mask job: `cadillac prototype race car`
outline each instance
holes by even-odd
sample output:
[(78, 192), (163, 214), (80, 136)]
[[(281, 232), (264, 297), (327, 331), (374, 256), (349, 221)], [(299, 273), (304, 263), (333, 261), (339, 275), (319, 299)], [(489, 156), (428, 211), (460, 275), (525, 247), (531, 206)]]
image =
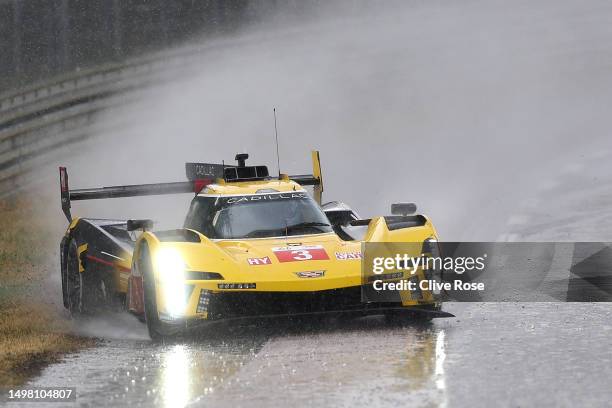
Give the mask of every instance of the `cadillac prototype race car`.
[[(427, 318), (453, 316), (440, 310), (441, 303), (434, 294), (421, 290), (401, 294), (395, 302), (367, 302), (362, 299), (362, 244), (370, 242), (422, 242), (424, 248), (437, 246), (437, 233), (427, 216), (411, 214), (417, 209), (413, 204), (395, 204), (392, 211), (396, 215), (362, 219), (349, 207), (340, 201), (321, 205), (323, 183), (318, 151), (312, 153), (313, 173), (308, 175), (270, 177), (266, 166), (246, 166), (247, 153), (236, 155), (237, 165), (186, 163), (187, 181), (181, 182), (70, 190), (66, 168), (60, 166), (61, 206), (70, 224), (61, 242), (61, 275), (64, 306), (73, 314), (87, 314), (113, 307), (124, 308), (146, 322), (152, 340), (178, 335), (190, 328), (233, 319), (327, 314), (384, 315), (408, 314)], [(162, 231), (152, 231), (153, 222), (149, 220), (115, 220), (71, 217), (71, 201), (179, 193), (195, 193), (182, 228)], [(429, 279), (427, 270), (418, 270), (417, 279)], [(312, 185), (312, 197), (303, 187)]]

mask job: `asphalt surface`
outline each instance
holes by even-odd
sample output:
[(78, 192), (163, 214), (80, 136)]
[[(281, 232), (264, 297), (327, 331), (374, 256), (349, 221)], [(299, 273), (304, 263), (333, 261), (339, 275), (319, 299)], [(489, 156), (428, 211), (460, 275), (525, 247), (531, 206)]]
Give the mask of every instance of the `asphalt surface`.
[(306, 406), (514, 406), (608, 406), (611, 397), (610, 378), (612, 371), (612, 305), (606, 304), (570, 303), (451, 303), (445, 309), (456, 314), (456, 318), (440, 319), (428, 324), (392, 325), (377, 317), (348, 322), (329, 322), (306, 328), (279, 326), (263, 328), (249, 327), (170, 345), (152, 345), (148, 340), (105, 340), (100, 346), (69, 357), (63, 362), (50, 367), (27, 386), (76, 386), (79, 406), (225, 406), (229, 407)]

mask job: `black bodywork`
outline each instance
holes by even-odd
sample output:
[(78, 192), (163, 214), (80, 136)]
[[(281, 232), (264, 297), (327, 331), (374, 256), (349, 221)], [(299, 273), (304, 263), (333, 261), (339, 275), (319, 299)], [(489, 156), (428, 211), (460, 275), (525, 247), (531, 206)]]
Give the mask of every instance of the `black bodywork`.
[(104, 282), (109, 301), (118, 294), (114, 278), (115, 264), (121, 259), (130, 258), (134, 248), (135, 236), (127, 230), (127, 221), (99, 219), (82, 218), (77, 221), (75, 226), (67, 231), (60, 244), (62, 291), (64, 306), (68, 308), (68, 290), (67, 285), (68, 273), (66, 260), (69, 242), (74, 239), (78, 248), (86, 244), (86, 249), (80, 252), (79, 259), (81, 265), (84, 269), (83, 273), (94, 276)]

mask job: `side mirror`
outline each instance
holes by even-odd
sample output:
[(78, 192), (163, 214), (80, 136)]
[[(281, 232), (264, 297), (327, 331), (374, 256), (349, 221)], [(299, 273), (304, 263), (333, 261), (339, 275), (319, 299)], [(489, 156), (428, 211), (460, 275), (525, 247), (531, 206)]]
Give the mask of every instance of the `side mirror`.
[(134, 231), (140, 229), (144, 230), (145, 231), (152, 228), (154, 224), (153, 220), (147, 219), (141, 219), (137, 220), (128, 220), (127, 223), (127, 231)]
[(408, 215), (413, 214), (417, 211), (417, 207), (415, 203), (393, 203), (391, 206), (391, 211), (392, 215), (399, 215), (404, 216)]

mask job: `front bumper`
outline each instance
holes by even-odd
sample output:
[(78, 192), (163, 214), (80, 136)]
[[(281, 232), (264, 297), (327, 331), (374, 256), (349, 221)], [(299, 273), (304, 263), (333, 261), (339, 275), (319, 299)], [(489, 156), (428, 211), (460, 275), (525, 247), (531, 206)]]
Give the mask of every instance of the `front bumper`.
[(240, 290), (229, 290), (215, 291), (195, 286), (190, 292), (184, 315), (171, 317), (160, 314), (162, 320), (174, 322), (196, 320), (216, 321), (232, 319), (292, 316), (332, 314), (345, 314), (362, 315), (383, 314), (390, 310), (411, 311), (416, 313), (440, 311), (440, 303), (431, 299), (402, 301), (398, 296), (397, 302), (364, 302), (362, 298), (362, 286), (357, 286), (318, 291), (298, 292), (283, 292)]

